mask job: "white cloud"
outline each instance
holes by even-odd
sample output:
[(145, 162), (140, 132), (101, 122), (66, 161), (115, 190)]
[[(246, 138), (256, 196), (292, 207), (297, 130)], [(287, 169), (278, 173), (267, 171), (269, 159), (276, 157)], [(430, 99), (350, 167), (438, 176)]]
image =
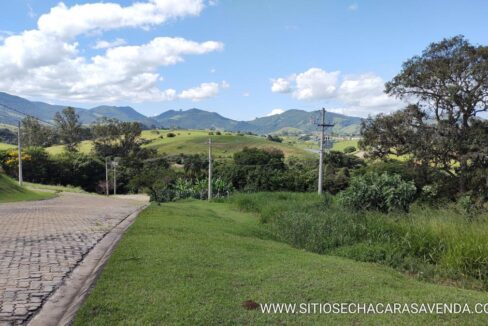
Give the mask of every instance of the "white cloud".
[[(390, 112), (398, 109), (404, 106), (402, 102), (389, 96), (384, 93), (384, 80), (380, 77), (374, 74), (350, 75), (341, 76), (339, 71), (331, 72), (327, 72), (319, 68), (312, 68), (302, 73), (296, 74), (286, 78), (277, 78), (272, 81), (285, 80), (289, 81), (289, 91), (295, 99), (313, 101), (329, 101), (335, 105), (328, 110), (345, 114), (352, 115), (366, 116), (370, 114), (376, 114), (382, 112)], [(335, 103), (341, 103), (338, 108)]]
[(351, 4), (346, 8), (350, 11), (357, 11), (359, 9), (359, 5), (356, 3), (352, 3), (354, 4)]
[(82, 56), (83, 50), (76, 41), (76, 37), (82, 34), (124, 27), (146, 27), (163, 23), (170, 19), (199, 14), (203, 7), (203, 0), (152, 0), (145, 2), (137, 2), (127, 8), (113, 3), (90, 3), (68, 7), (62, 3), (51, 9), (49, 13), (41, 16), (38, 21), (38, 29), (25, 31), (21, 34), (6, 36), (0, 47), (0, 89), (15, 94), (37, 96), (50, 99), (86, 102), (127, 100), (136, 101), (152, 100), (157, 101), (170, 100), (178, 98), (177, 92), (172, 88), (162, 89), (157, 85), (163, 78), (159, 72), (159, 68), (183, 62), (186, 55), (200, 55), (224, 49), (223, 44), (215, 41), (196, 42), (176, 37), (157, 37), (145, 44), (123, 46), (124, 40), (119, 38), (112, 42), (100, 41), (94, 46), (99, 49), (106, 49), (104, 53), (90, 58)]
[(242, 93), (242, 96), (245, 97), (250, 97), (251, 95), (251, 93), (249, 92), (246, 92)]
[(214, 97), (218, 95), (221, 85), (214, 82), (208, 83), (203, 83), (196, 87), (182, 91), (178, 96), (178, 98), (191, 100), (195, 102)]
[(287, 93), (291, 92), (291, 80), (290, 82), (289, 78), (275, 78), (277, 79), (272, 79), (272, 89), (271, 87), (272, 92), (279, 93)]
[(311, 100), (332, 98), (335, 94), (337, 80), (340, 73), (339, 71), (331, 72), (330, 73), (318, 68), (309, 68), (311, 69), (297, 75), (295, 80), (296, 88), (293, 93), (293, 95), (296, 99), (303, 100)]
[(269, 113), (265, 116), (270, 116), (277, 115), (281, 114), (285, 112), (286, 111), (280, 108), (275, 108), (277, 109), (274, 109)]
[(115, 47), (119, 46), (124, 45), (127, 43), (124, 39), (120, 38), (116, 38), (114, 41), (98, 40), (94, 46), (92, 47), (95, 49), (103, 49)]
[(41, 32), (59, 37), (65, 39), (72, 38), (85, 33), (96, 30), (103, 31), (125, 27), (147, 27), (164, 23), (170, 19), (179, 18), (187, 16), (198, 15), (203, 9), (204, 5), (202, 0), (151, 0), (147, 2), (136, 2), (130, 6), (124, 7), (116, 3), (87, 3), (68, 7), (62, 2), (55, 7), (51, 8), (50, 12), (41, 16), (38, 21), (38, 28)]

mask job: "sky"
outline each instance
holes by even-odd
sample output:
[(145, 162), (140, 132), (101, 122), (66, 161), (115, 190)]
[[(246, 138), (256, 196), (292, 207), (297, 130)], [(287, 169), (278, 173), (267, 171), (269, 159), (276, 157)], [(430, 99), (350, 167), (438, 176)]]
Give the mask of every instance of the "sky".
[(488, 1), (413, 0), (405, 1), (377, 0), (363, 1), (329, 0), (166, 0), (110, 1), (90, 0), (84, 1), (19, 0), (0, 2), (0, 91), (35, 100), (87, 108), (99, 105), (129, 105), (145, 115), (153, 116), (170, 109), (187, 109), (195, 107), (240, 120), (249, 120), (290, 109), (316, 110), (323, 107), (330, 111), (360, 117), (391, 112), (406, 105), (383, 93), (384, 83), (399, 73), (403, 62), (414, 55), (419, 55), (430, 43), (461, 34), (474, 44), (488, 45)]

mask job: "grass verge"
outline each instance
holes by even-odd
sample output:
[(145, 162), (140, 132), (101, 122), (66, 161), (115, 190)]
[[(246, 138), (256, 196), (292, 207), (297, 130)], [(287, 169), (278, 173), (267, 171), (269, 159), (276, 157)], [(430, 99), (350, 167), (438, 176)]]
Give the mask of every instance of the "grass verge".
[(18, 186), (15, 181), (0, 173), (0, 203), (21, 201), (25, 201), (40, 200), (52, 198), (56, 196), (56, 194), (47, 192), (38, 192), (27, 189), (23, 187)]
[(395, 268), (419, 279), (466, 288), (481, 290), (488, 290), (488, 214), (481, 214), (475, 217), (465, 216), (453, 206), (438, 209), (425, 206), (414, 205), (409, 213), (352, 212), (336, 204), (331, 196), (320, 197), (315, 194), (283, 193), (262, 193), (246, 194), (240, 193), (231, 197), (232, 203), (241, 210), (257, 213), (261, 220), (277, 239), (299, 248), (318, 253), (342, 256), (360, 261), (381, 263)]
[(320, 255), (293, 248), (283, 243), (274, 241), (264, 226), (252, 214), (239, 212), (227, 203), (208, 203), (200, 201), (186, 201), (151, 206), (142, 213), (128, 231), (110, 259), (92, 292), (77, 314), (74, 325), (109, 325), (122, 324), (145, 325), (248, 325), (318, 324), (376, 325), (381, 324), (409, 325), (440, 324), (448, 325), (471, 324), (486, 324), (488, 316), (479, 314), (419, 315), (393, 314), (388, 315), (316, 314), (265, 314), (258, 310), (248, 310), (243, 307), (243, 302), (250, 300), (260, 303), (280, 302), (285, 303), (318, 302), (410, 303), (455, 302), (473, 304), (486, 301), (485, 293), (422, 283), (407, 277), (384, 266), (357, 262), (343, 258)]

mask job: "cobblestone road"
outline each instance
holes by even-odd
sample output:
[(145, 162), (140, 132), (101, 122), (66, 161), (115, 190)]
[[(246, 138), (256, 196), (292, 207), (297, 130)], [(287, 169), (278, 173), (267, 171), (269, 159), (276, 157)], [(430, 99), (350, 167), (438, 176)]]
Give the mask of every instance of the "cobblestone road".
[(0, 326), (24, 324), (40, 308), (47, 297), (62, 283), (63, 279), (82, 259), (85, 254), (112, 228), (132, 212), (144, 204), (140, 201), (107, 198), (100, 196), (70, 193), (63, 193), (58, 197), (50, 200), (31, 202), (0, 204)]

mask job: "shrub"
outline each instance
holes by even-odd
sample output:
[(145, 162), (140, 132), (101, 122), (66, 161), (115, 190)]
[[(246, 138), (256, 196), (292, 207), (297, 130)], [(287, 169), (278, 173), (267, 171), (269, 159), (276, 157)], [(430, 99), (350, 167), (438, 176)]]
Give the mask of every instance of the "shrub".
[(368, 173), (363, 176), (354, 177), (351, 182), (349, 188), (344, 191), (339, 195), (339, 199), (343, 206), (357, 210), (377, 210), (385, 213), (397, 210), (408, 212), (410, 204), (415, 200), (416, 188), (412, 181), (407, 182), (401, 179), (400, 175), (390, 175), (386, 173), (380, 175), (376, 173)]
[(169, 134), (168, 132), (166, 136), (169, 138), (177, 137), (176, 136), (176, 134), (171, 132), (169, 132)]
[(219, 131), (218, 131), (214, 134), (218, 135), (222, 135), (223, 134)]
[(356, 151), (357, 150), (356, 147), (352, 146), (348, 146), (344, 148), (343, 151), (343, 152), (347, 154), (348, 153), (352, 153)]

